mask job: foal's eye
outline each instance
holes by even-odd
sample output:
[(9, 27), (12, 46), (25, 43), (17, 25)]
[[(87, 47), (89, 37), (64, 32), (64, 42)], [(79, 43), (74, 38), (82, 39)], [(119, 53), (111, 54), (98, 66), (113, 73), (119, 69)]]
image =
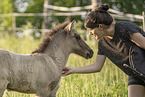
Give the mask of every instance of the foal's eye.
[(80, 40), (80, 36), (76, 36), (76, 39), (79, 40)]

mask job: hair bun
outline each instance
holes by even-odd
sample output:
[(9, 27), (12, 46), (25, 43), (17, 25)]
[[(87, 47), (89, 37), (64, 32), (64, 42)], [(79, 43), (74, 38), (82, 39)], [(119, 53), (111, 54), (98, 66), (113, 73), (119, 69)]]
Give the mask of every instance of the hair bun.
[(101, 5), (102, 10), (108, 11), (107, 10), (109, 9), (109, 5), (108, 4), (105, 4)]
[(109, 5), (108, 4), (104, 4), (102, 5), (101, 5), (95, 9), (95, 11), (99, 11), (103, 12), (104, 11), (108, 11), (109, 7)]

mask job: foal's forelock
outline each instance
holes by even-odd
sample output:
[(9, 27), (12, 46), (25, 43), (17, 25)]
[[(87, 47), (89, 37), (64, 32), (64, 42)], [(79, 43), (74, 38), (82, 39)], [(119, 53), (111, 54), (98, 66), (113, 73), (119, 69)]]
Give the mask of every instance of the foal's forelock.
[(49, 35), (44, 38), (40, 44), (38, 48), (31, 52), (31, 54), (38, 53), (43, 53), (46, 48), (49, 44), (52, 39), (53, 39), (54, 35), (56, 35), (56, 33), (58, 33), (62, 28), (62, 30), (70, 23), (67, 21), (59, 25), (54, 28), (51, 28), (53, 29), (49, 32), (48, 33)]

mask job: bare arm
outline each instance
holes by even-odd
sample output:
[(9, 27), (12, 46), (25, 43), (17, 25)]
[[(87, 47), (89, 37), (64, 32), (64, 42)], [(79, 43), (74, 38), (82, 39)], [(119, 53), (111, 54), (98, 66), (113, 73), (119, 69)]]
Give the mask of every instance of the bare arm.
[(145, 38), (142, 34), (138, 33), (134, 33), (131, 37), (132, 42), (133, 42), (138, 46), (144, 49), (145, 49)]
[(100, 72), (104, 64), (106, 57), (103, 55), (98, 55), (97, 54), (95, 63), (87, 66), (81, 67), (76, 68), (66, 67), (64, 69), (65, 72), (63, 74), (64, 76), (72, 73), (89, 73)]

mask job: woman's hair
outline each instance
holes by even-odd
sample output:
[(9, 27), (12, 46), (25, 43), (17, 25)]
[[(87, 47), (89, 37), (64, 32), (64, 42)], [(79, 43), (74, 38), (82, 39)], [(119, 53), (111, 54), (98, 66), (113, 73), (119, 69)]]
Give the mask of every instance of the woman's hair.
[(107, 11), (109, 9), (109, 5), (108, 4), (104, 4), (102, 5), (98, 7), (97, 7), (88, 14), (85, 20), (85, 27), (89, 28), (94, 29), (94, 28), (99, 26), (99, 24), (103, 24), (107, 26), (108, 26), (113, 22), (113, 18), (112, 17)]

